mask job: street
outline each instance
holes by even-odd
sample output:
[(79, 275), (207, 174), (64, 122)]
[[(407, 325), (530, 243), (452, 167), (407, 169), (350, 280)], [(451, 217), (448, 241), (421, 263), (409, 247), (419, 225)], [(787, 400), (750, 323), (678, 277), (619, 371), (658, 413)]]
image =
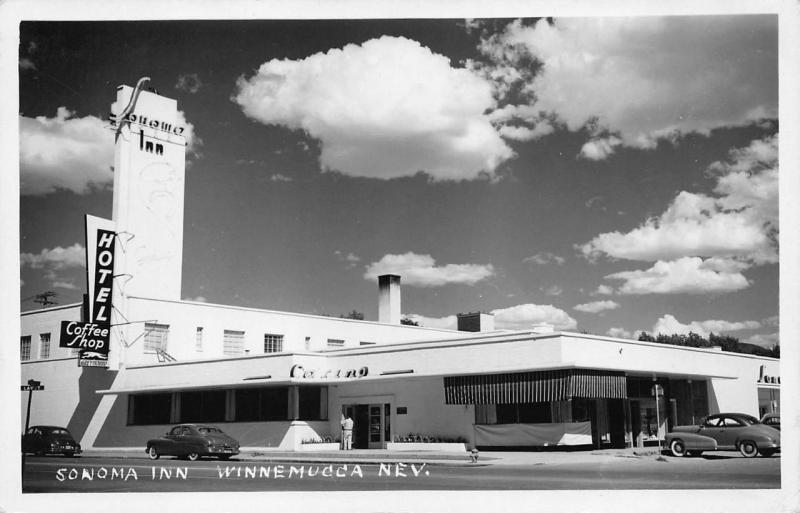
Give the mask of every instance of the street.
[(243, 460), (222, 462), (215, 460), (188, 461), (165, 459), (153, 462), (145, 459), (97, 458), (28, 457), (23, 475), (23, 493), (55, 492), (148, 492), (187, 491), (286, 491), (493, 490), (636, 489), (736, 489), (780, 487), (780, 457), (746, 459), (730, 453), (714, 453), (698, 458), (612, 458), (590, 463), (484, 464), (437, 464), (418, 462), (324, 462), (316, 463)]

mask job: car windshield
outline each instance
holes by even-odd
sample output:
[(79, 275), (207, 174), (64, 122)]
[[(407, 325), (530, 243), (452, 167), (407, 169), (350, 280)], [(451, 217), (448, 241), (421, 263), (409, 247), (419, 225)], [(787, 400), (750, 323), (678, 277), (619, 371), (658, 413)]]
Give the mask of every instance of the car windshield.
[(197, 430), (201, 433), (220, 433), (222, 432), (218, 429), (213, 427), (201, 427)]
[(69, 435), (69, 433), (66, 429), (60, 428), (52, 428), (50, 431), (51, 434), (60, 435)]

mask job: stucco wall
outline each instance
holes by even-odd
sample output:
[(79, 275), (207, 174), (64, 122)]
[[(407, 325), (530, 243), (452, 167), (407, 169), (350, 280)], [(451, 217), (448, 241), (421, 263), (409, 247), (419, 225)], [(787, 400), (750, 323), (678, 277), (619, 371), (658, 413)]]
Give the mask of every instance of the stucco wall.
[[(31, 361), (42, 360), (41, 355), (40, 335), (44, 333), (50, 333), (50, 355), (47, 359), (59, 359), (72, 357), (72, 349), (59, 347), (60, 325), (61, 321), (80, 320), (81, 314), (81, 304), (74, 304), (27, 312), (23, 313), (21, 317), (21, 336), (31, 336)], [(74, 366), (78, 365), (73, 361)]]
[[(225, 330), (244, 331), (244, 349), (251, 354), (262, 354), (264, 350), (264, 334), (283, 335), (283, 351), (318, 351), (327, 349), (327, 339), (344, 340), (344, 347), (359, 347), (362, 342), (373, 342), (377, 344), (423, 340), (459, 336), (459, 332), (400, 325), (390, 325), (364, 321), (298, 314), (198, 303), (130, 298), (129, 303), (129, 319), (148, 320), (169, 325), (168, 353), (179, 360), (218, 358), (223, 356), (223, 336)], [(154, 355), (142, 352), (144, 323), (138, 323), (125, 327), (126, 339), (130, 341), (139, 339), (126, 350), (125, 361), (127, 366), (156, 361)], [(203, 328), (203, 350), (196, 349), (196, 335), (198, 326)]]
[[(40, 380), (46, 389), (33, 392), (30, 425), (54, 425), (66, 427), (77, 440), (81, 439), (101, 398), (95, 391), (110, 387), (116, 376), (117, 372), (95, 367), (78, 367), (76, 357), (67, 359), (24, 362), (21, 368), (22, 383), (26, 383), (28, 379)], [(20, 404), (21, 412), (21, 429), (24, 429), (28, 396), (28, 392), (22, 392)]]

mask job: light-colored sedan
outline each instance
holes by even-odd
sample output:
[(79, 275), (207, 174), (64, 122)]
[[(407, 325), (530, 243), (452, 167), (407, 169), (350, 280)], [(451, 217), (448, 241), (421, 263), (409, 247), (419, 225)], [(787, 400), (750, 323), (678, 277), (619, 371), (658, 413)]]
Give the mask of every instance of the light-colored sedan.
[(780, 451), (780, 431), (761, 423), (756, 417), (740, 413), (720, 413), (704, 418), (699, 425), (677, 426), (666, 436), (667, 446), (674, 456), (700, 455), (703, 451), (738, 450), (745, 457), (753, 457), (759, 454), (768, 457)]

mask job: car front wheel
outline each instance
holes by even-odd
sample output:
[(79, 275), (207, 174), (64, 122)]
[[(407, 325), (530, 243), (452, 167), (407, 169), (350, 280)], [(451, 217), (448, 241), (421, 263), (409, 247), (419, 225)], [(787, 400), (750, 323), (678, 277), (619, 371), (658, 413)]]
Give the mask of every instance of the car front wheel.
[(154, 446), (152, 446), (148, 449), (147, 453), (150, 460), (155, 460), (159, 459), (160, 455), (157, 450)]
[(199, 459), (199, 454), (196, 452), (191, 452), (186, 455), (186, 456), (189, 461), (195, 461)]
[(670, 443), (670, 448), (672, 455), (678, 457), (684, 457), (687, 453), (686, 448), (684, 442), (678, 439), (674, 440)]
[(739, 448), (740, 452), (744, 457), (749, 458), (755, 457), (758, 453), (758, 449), (756, 443), (748, 440), (740, 442)]

